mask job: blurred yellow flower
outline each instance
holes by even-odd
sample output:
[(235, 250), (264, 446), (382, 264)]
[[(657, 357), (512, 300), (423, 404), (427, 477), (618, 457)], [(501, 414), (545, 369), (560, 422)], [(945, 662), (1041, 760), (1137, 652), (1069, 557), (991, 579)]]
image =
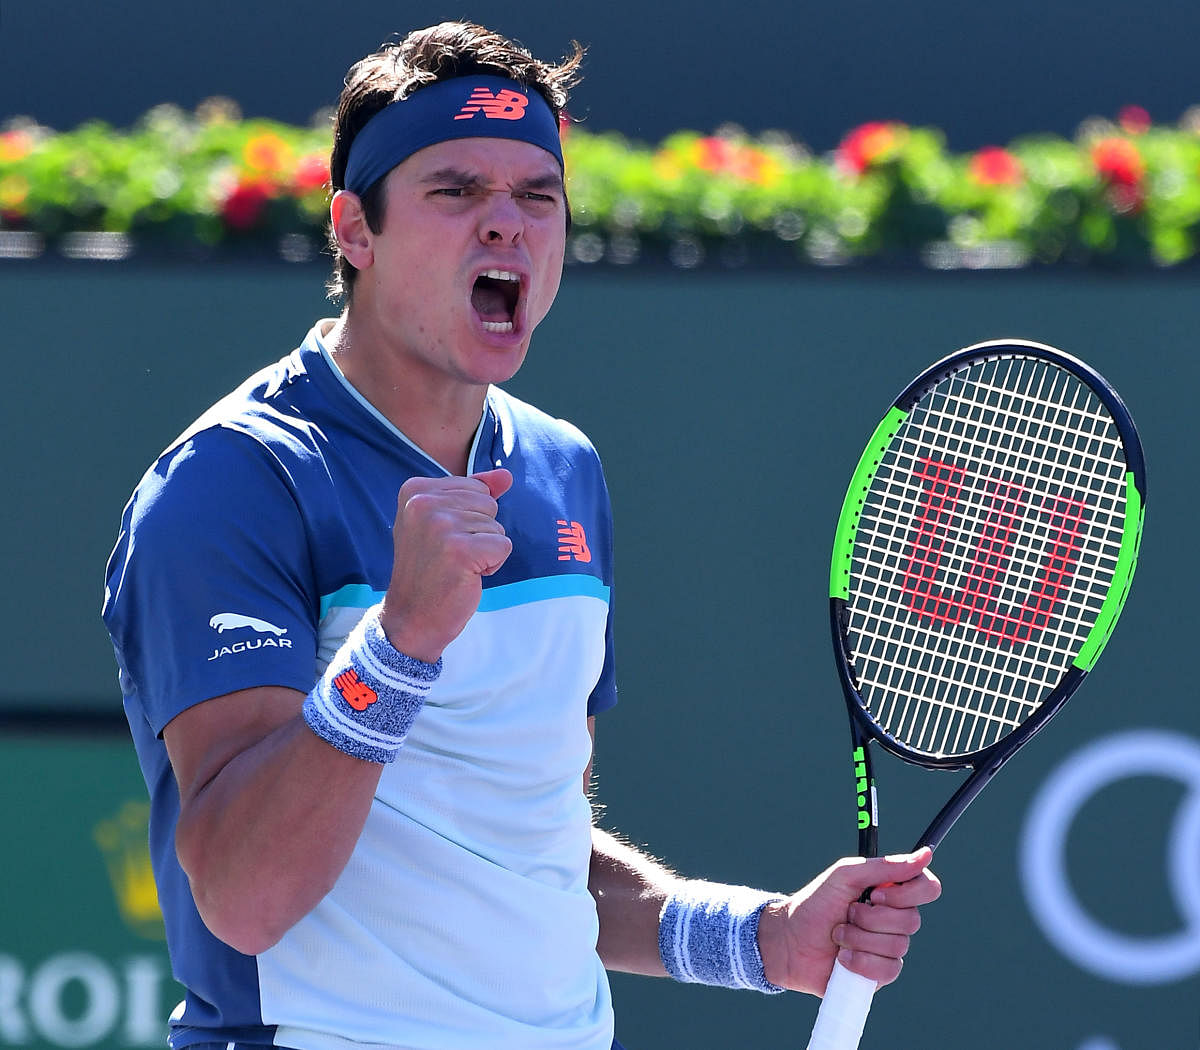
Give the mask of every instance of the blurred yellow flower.
[(279, 175), (292, 166), (294, 153), (292, 146), (281, 136), (273, 132), (262, 132), (248, 139), (243, 149), (243, 162), (249, 171), (262, 174)]
[(30, 183), (26, 178), (17, 174), (11, 174), (0, 178), (0, 213), (20, 214), (29, 195)]

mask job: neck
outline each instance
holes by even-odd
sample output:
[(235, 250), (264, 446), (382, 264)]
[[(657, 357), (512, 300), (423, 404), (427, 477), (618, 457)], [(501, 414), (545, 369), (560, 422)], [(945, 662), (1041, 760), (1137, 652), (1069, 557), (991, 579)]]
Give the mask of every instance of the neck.
[(486, 403), (487, 387), (451, 382), (434, 370), (415, 367), (409, 357), (392, 351), (347, 309), (324, 336), (325, 345), (344, 376), (367, 401), (411, 441), (451, 474), (462, 476), (468, 472), (470, 450)]

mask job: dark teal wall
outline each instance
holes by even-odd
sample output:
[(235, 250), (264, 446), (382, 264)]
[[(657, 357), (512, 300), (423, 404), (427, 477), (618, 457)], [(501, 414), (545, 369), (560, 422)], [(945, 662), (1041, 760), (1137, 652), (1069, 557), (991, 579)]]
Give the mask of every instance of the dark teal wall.
[(955, 149), (971, 149), (1040, 130), (1070, 135), (1082, 119), (1097, 114), (1113, 117), (1122, 105), (1139, 102), (1158, 120), (1172, 122), (1200, 99), (1195, 73), (1195, 41), (1200, 38), (1200, 7), (1191, 0), (1148, 0), (1135, 6), (1070, 0), (1007, 0), (1003, 5), (934, 0), (905, 3), (781, 3), (777, 0), (673, 0), (525, 6), (416, 0), (398, 4), (375, 0), (291, 0), (286, 4), (209, 0), (202, 4), (166, 4), (143, 0), (101, 5), (77, 0), (8, 0), (0, 13), (0, 117), (23, 112), (61, 129), (95, 117), (126, 125), (157, 103), (174, 102), (190, 108), (213, 94), (234, 97), (248, 113), (301, 122), (334, 102), (347, 66), (391, 35), (447, 18), (473, 17), (522, 40), (539, 56), (557, 58), (575, 38), (589, 46), (587, 74), (570, 109), (597, 131), (617, 130), (651, 141), (684, 126), (705, 132), (732, 121), (755, 132), (780, 127), (823, 152), (858, 122), (889, 119), (943, 127)]
[[(1138, 727), (1168, 731), (1191, 755), (1200, 745), (1189, 656), (1196, 621), (1187, 604), (1200, 582), (1191, 543), (1197, 512), (1194, 419), (1200, 300), (1195, 276), (815, 272), (748, 274), (587, 271), (574, 266), (513, 390), (584, 427), (604, 455), (617, 516), (620, 706), (599, 724), (597, 768), (608, 820), (688, 873), (790, 889), (854, 846), (841, 705), (826, 639), (827, 552), (846, 479), (881, 409), (918, 368), (965, 343), (1015, 335), (1057, 344), (1089, 360), (1120, 388), (1141, 427), (1151, 476), (1143, 559), (1117, 636), (1077, 699), (980, 800), (938, 853), (947, 896), (930, 910), (901, 985), (879, 996), (865, 1047), (1025, 1046), (1101, 1050), (1195, 1046), (1199, 965), (1159, 984), (1100, 978), (1056, 948), (1030, 909), (1019, 875), (1018, 849), (1038, 791), (1072, 751)], [(8, 660), (0, 707), (119, 709), (114, 673), (98, 614), (103, 566), (126, 495), (152, 456), (199, 411), (255, 367), (289, 350), (324, 310), (321, 269), (224, 265), (195, 270), (44, 262), (0, 268), (0, 313), (9, 379), (3, 410), (7, 592), (0, 623)], [(1168, 874), (1169, 857), (1200, 846), (1179, 814), (1195, 803), (1200, 777), (1164, 764), (1161, 775), (1116, 779), (1090, 800), (1069, 829), (1066, 860), (1082, 906), (1105, 928), (1136, 939), (1186, 937), (1186, 911)], [(622, 1037), (633, 1050), (802, 1045), (816, 1004), (617, 978)], [(953, 784), (949, 776), (912, 773), (885, 762), (880, 768), (884, 848), (904, 849)], [(9, 738), (4, 759), (19, 784), (61, 782), (66, 766)], [(79, 889), (111, 909), (111, 890), (92, 879)], [(0, 957), (11, 945), (9, 908), (0, 920)], [(36, 943), (23, 934), (24, 966), (35, 967)], [(42, 953), (69, 948), (66, 933)], [(45, 823), (20, 835), (50, 835)]]

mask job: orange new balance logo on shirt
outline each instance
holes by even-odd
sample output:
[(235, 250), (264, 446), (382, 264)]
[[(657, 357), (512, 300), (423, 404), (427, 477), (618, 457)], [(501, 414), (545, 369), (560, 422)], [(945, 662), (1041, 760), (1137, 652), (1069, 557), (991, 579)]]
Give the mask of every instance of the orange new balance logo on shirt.
[(575, 521), (558, 520), (559, 555), (558, 560), (562, 561), (573, 560), (586, 563), (591, 561), (591, 554), (587, 544), (585, 532), (582, 525)]
[(377, 693), (362, 681), (354, 669), (349, 669), (334, 677), (333, 683), (345, 701), (356, 711), (361, 712), (366, 710), (369, 705), (378, 701)]
[(487, 87), (478, 87), (473, 90), (467, 102), (453, 119), (458, 120), (471, 119), (481, 112), (486, 119), (520, 120), (524, 117), (528, 103), (528, 96), (504, 88), (494, 95)]

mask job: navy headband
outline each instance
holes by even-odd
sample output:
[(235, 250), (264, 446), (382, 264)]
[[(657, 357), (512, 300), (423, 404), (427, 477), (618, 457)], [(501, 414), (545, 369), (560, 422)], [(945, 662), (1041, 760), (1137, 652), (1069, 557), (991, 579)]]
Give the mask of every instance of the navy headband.
[(426, 147), (446, 140), (477, 137), (507, 138), (528, 142), (550, 152), (562, 167), (563, 161), (558, 123), (547, 101), (537, 92), (507, 78), (481, 74), (438, 81), (386, 106), (369, 120), (356, 137), (350, 148), (344, 179), (345, 188), (360, 195), (409, 156)]

